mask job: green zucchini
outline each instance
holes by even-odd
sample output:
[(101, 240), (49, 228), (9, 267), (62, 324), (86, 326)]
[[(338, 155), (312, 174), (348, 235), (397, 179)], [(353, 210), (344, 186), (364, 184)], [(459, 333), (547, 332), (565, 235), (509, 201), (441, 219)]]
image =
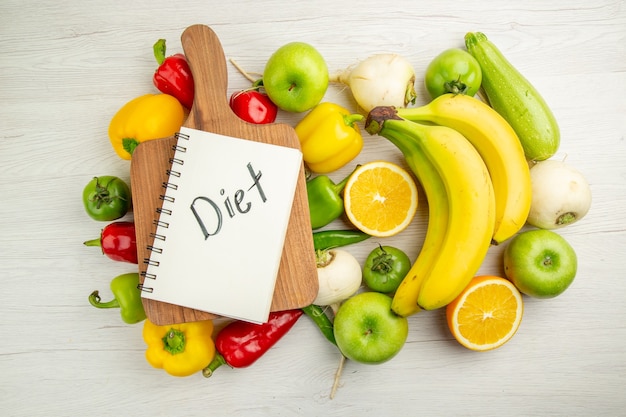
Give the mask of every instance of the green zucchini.
[(478, 32), (474, 33), (469, 32), (465, 37), (465, 44), (468, 51), (479, 62), (483, 75), (482, 86), (491, 106), (509, 123), (517, 134), (523, 147), (527, 160), (536, 161), (548, 159), (556, 153), (560, 144), (560, 131), (556, 120), (551, 110), (533, 85), (508, 61), (497, 47), (482, 33)]

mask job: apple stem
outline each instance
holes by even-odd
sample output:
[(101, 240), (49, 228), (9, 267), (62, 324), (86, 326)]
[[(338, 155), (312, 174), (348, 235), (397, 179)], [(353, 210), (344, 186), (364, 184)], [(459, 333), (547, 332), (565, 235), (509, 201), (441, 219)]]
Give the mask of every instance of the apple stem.
[(339, 365), (335, 374), (335, 376), (333, 384), (330, 395), (330, 400), (334, 399), (335, 396), (338, 389), (341, 374), (345, 363), (346, 357), (342, 354), (341, 356)]
[(551, 266), (552, 264), (552, 258), (551, 256), (547, 256), (544, 260), (543, 262), (544, 266)]

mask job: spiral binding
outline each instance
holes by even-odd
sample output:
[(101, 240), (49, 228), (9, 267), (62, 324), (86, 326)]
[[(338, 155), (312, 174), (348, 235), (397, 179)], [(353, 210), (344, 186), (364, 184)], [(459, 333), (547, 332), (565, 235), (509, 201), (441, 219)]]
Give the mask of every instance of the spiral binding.
[[(178, 184), (172, 182), (173, 179), (181, 177), (181, 171), (175, 168), (176, 165), (180, 166), (184, 165), (184, 160), (179, 157), (179, 153), (185, 153), (188, 149), (181, 144), (181, 140), (189, 140), (189, 135), (178, 132), (175, 135), (177, 142), (172, 148), (176, 155), (169, 159), (170, 167), (166, 172), (168, 177), (168, 181), (162, 183), (163, 193), (159, 195), (159, 199), (164, 202), (175, 203), (175, 198), (170, 193), (178, 189)], [(163, 254), (163, 247), (155, 246), (157, 241), (165, 242), (166, 238), (164, 234), (155, 232), (160, 228), (169, 228), (169, 223), (162, 218), (172, 215), (173, 210), (161, 207), (157, 207), (155, 210), (158, 215), (157, 219), (153, 220), (153, 224), (155, 231), (150, 233), (153, 243), (145, 247), (152, 253)], [(151, 258), (143, 258), (143, 263), (147, 266), (158, 267), (160, 262)], [(145, 270), (140, 273), (144, 279), (156, 280), (158, 276)], [(144, 284), (140, 284), (136, 287), (143, 292), (152, 293), (154, 288), (149, 287)]]

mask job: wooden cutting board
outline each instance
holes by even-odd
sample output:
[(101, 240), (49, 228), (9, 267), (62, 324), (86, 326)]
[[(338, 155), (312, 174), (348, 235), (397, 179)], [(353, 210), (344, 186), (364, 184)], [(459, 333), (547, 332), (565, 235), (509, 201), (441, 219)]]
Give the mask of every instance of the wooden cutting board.
[[(184, 126), (229, 136), (296, 148), (300, 146), (295, 130), (287, 124), (251, 124), (243, 121), (230, 110), (227, 95), (227, 70), (223, 49), (217, 36), (208, 26), (194, 24), (184, 31), (181, 38), (183, 48), (193, 74), (195, 86), (194, 104)], [(302, 164), (299, 176), (271, 307), (272, 312), (308, 306), (315, 299), (318, 289), (318, 283), (308, 204), (304, 168)], [(170, 159), (174, 154), (175, 137), (146, 141), (135, 149), (131, 162), (131, 179), (139, 261), (140, 283), (144, 280), (142, 273), (147, 269), (144, 261), (150, 257), (149, 246), (153, 244), (154, 222), (159, 218), (155, 208), (161, 207), (160, 195), (164, 193), (163, 184), (168, 181), (167, 170), (171, 167)], [(142, 298), (147, 317), (156, 324), (162, 325), (216, 318), (213, 314), (180, 306)], [(230, 262), (247, 262), (234, 254)]]

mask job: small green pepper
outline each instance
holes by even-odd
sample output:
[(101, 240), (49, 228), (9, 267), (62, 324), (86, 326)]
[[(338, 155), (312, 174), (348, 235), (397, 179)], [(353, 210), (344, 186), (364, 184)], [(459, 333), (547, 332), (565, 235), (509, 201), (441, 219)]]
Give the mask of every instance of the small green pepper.
[(325, 250), (354, 244), (366, 240), (372, 236), (359, 230), (325, 230), (313, 233), (314, 250)]
[(326, 314), (321, 306), (315, 305), (314, 304), (301, 308), (304, 313), (313, 320), (327, 340), (336, 346), (336, 342), (334, 334), (334, 327), (332, 322)]
[(141, 298), (140, 291), (138, 288), (139, 280), (139, 273), (128, 273), (117, 276), (110, 282), (110, 287), (115, 299), (108, 302), (101, 302), (98, 290), (93, 291), (89, 297), (89, 302), (94, 306), (98, 308), (120, 308), (120, 313), (123, 321), (128, 324), (134, 324), (143, 321), (146, 317)]
[(341, 194), (351, 174), (336, 184), (326, 175), (319, 175), (307, 181), (306, 185), (312, 229), (318, 229), (328, 224), (339, 217), (344, 213), (344, 203)]

